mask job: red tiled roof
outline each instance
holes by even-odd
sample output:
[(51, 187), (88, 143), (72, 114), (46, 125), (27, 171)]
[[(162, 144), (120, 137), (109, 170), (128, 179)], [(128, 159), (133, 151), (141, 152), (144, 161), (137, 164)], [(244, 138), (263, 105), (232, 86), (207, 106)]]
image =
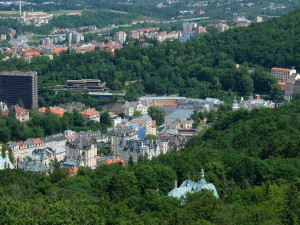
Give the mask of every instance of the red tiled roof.
[(169, 136), (167, 137), (173, 136), (167, 133), (162, 133), (164, 134), (158, 135), (159, 137), (164, 136)]
[(120, 163), (124, 165), (125, 163), (126, 162), (122, 159), (121, 159), (117, 156), (116, 155), (113, 159), (109, 159), (104, 162), (106, 165), (112, 165), (110, 164)]
[(17, 107), (16, 109), (15, 107), (15, 111), (17, 115), (23, 113), (27, 114), (29, 112), (27, 110), (21, 107)]
[(279, 68), (273, 67), (272, 70), (276, 70), (287, 71), (291, 71), (291, 69)]
[(85, 116), (90, 116), (95, 114), (100, 113), (100, 112), (94, 109), (90, 108), (80, 113)]
[(7, 116), (9, 115), (9, 109), (7, 109), (3, 111), (2, 114), (2, 115)]
[(73, 135), (67, 136), (66, 139), (69, 140), (73, 140), (78, 138), (79, 136), (75, 134)]
[(35, 56), (33, 55), (39, 56), (40, 54), (40, 53), (34, 50), (27, 50), (24, 54), (23, 56), (26, 56), (24, 57), (29, 56)]

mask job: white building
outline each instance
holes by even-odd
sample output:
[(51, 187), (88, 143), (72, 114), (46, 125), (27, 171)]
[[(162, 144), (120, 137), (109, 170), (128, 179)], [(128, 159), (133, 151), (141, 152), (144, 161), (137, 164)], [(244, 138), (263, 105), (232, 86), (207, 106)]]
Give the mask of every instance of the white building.
[(127, 35), (125, 32), (121, 31), (120, 32), (116, 32), (116, 41), (122, 43), (122, 44), (125, 43)]
[(290, 76), (294, 73), (296, 73), (296, 70), (294, 68), (290, 69), (280, 68), (273, 67), (271, 70), (271, 75), (272, 75), (279, 81), (283, 82), (287, 81)]
[(9, 152), (7, 151), (5, 151), (5, 158), (2, 158), (2, 153), (1, 155), (2, 149), (1, 145), (0, 147), (0, 170), (2, 170), (8, 168), (13, 169), (14, 167), (9, 158)]
[(259, 16), (257, 16), (255, 20), (255, 22), (260, 23), (258, 22), (263, 22), (263, 18)]
[(133, 116), (134, 113), (138, 111), (139, 112), (143, 115), (146, 115), (147, 113), (147, 111), (150, 106), (150, 101), (136, 101), (132, 102), (126, 102), (123, 107), (124, 107), (124, 112), (125, 116)]
[(232, 110), (237, 110), (241, 108), (246, 109), (250, 111), (257, 108), (265, 107), (270, 108), (274, 108), (276, 104), (271, 101), (262, 99), (261, 100), (259, 95), (256, 95), (255, 99), (253, 99), (252, 95), (250, 95), (248, 100), (246, 101), (242, 98), (239, 104), (237, 100), (236, 101), (236, 97), (234, 100), (232, 104)]

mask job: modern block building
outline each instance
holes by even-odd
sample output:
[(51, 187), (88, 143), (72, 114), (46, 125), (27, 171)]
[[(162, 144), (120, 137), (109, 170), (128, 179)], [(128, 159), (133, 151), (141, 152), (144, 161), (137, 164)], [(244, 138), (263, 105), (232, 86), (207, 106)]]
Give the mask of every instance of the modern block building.
[(290, 76), (295, 73), (296, 73), (296, 71), (293, 67), (292, 69), (280, 68), (273, 67), (271, 70), (271, 75), (273, 75), (278, 81), (282, 81), (283, 82), (287, 81)]
[(116, 32), (116, 41), (122, 43), (123, 44), (126, 40), (126, 38), (127, 34), (125, 32), (119, 31), (121, 32)]
[(22, 71), (5, 71), (0, 73), (0, 77), (1, 97), (2, 101), (4, 101), (10, 106), (17, 105), (20, 98), (23, 102), (26, 109), (34, 108), (38, 106), (38, 94), (37, 75), (37, 71), (20, 72)]

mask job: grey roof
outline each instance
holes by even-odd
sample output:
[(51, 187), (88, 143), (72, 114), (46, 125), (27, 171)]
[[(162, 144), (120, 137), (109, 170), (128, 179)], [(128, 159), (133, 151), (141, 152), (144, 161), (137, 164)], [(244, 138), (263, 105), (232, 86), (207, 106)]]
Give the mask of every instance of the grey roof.
[(166, 117), (169, 118), (174, 119), (187, 118), (191, 118), (192, 113), (193, 115), (193, 110), (187, 109), (179, 109), (177, 110), (171, 114)]
[(136, 134), (136, 131), (134, 130), (135, 129), (129, 126), (124, 126), (111, 130), (112, 131), (108, 132), (108, 135), (113, 136), (130, 136)]
[(54, 147), (53, 150), (57, 153), (55, 154), (60, 154), (64, 152), (66, 152), (66, 147), (64, 146), (57, 146), (59, 147)]
[(26, 140), (28, 141), (24, 141), (24, 144), (28, 146), (29, 146), (33, 145), (34, 147), (34, 142), (31, 140)]
[(44, 138), (43, 137), (43, 141), (44, 143), (57, 142), (65, 141), (67, 140), (66, 137), (62, 134), (57, 134), (59, 135), (54, 135), (48, 136)]
[(146, 123), (152, 122), (152, 118), (148, 115), (143, 115), (143, 116), (136, 118), (132, 119), (131, 121), (135, 122), (136, 121), (140, 120)]
[(140, 153), (141, 152), (144, 150), (150, 150), (156, 151), (158, 146), (157, 144), (152, 141), (148, 140), (125, 140), (123, 137), (120, 143), (120, 147), (122, 151), (127, 151)]
[(84, 149), (88, 150), (88, 148), (89, 150), (94, 143), (95, 145), (95, 143), (91, 138), (87, 137), (82, 137), (78, 138), (73, 141), (68, 141), (67, 144), (68, 145), (73, 148)]

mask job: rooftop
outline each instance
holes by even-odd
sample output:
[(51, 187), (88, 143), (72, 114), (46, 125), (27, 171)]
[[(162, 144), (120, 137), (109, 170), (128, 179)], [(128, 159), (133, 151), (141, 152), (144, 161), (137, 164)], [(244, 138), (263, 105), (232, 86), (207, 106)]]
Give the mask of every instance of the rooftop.
[(276, 70), (285, 71), (291, 71), (292, 69), (281, 68), (273, 67), (272, 70)]

